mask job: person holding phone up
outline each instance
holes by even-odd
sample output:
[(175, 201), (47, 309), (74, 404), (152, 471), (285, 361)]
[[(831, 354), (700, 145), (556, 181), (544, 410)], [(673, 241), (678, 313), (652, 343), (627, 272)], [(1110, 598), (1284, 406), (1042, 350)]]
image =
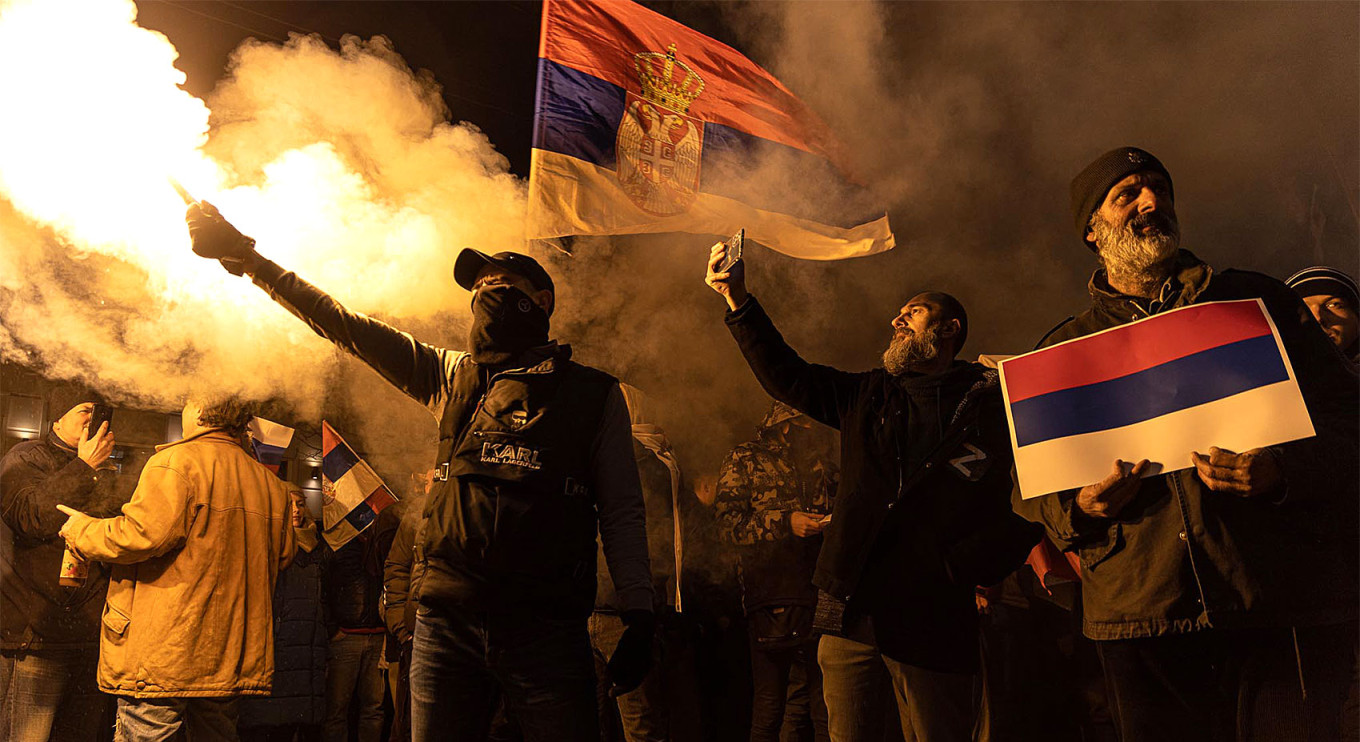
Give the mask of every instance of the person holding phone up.
[(116, 442), (108, 421), (91, 430), (90, 421), (97, 406), (108, 409), (99, 396), (86, 390), (59, 388), (49, 398), (49, 411), (57, 418), (44, 437), (16, 444), (0, 461), (0, 539), (0, 651), (0, 738), (17, 742), (44, 742), (49, 739), (94, 739), (110, 698), (99, 692), (95, 681), (101, 616), (108, 579), (107, 567), (91, 562), (83, 585), (68, 588), (59, 582), (65, 545), (58, 533), (66, 518), (55, 506), (61, 502), (101, 516), (116, 514), (126, 498), (115, 491), (116, 470), (107, 462)]
[(1042, 532), (1010, 511), (1011, 452), (1007, 425), (995, 371), (955, 359), (967, 335), (968, 319), (961, 303), (949, 294), (930, 291), (912, 295), (890, 321), (891, 338), (879, 368), (854, 373), (808, 362), (789, 346), (746, 285), (744, 259), (723, 268), (729, 247), (720, 242), (711, 249), (705, 282), (727, 300), (726, 324), (760, 384), (773, 398), (841, 432), (840, 481), (811, 582), (821, 590), (814, 626), (823, 631), (818, 652), (831, 741), (881, 739), (881, 723), (891, 701), (880, 689), (890, 682), (904, 737), (926, 742), (971, 740), (973, 675), (979, 667), (975, 586), (994, 584), (1021, 565)]

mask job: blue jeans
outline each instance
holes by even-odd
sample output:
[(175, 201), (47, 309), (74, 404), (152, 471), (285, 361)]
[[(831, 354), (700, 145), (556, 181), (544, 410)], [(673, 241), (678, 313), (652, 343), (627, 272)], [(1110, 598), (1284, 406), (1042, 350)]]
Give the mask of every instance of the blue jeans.
[(184, 739), (188, 742), (239, 742), (237, 729), (239, 697), (137, 698), (119, 697), (114, 742), (169, 742)]
[(98, 690), (96, 679), (98, 649), (45, 649), (4, 655), (0, 668), (0, 733), (0, 738), (14, 742), (63, 742), (70, 740), (83, 742), (94, 738), (111, 698)]
[(422, 606), (417, 613), (410, 677), (412, 738), (414, 742), (483, 741), (487, 736), (498, 698), (503, 698), (507, 715), (518, 725), (525, 742), (598, 742), (598, 734), (591, 647), (585, 618), (558, 619), (518, 614), (501, 614)]
[(973, 700), (973, 674), (938, 672), (905, 664), (882, 655), (875, 646), (832, 635), (822, 635), (819, 646), (818, 657), (823, 679), (831, 742), (881, 741), (891, 711), (896, 710), (903, 737), (909, 742), (970, 742), (974, 723)]
[(348, 716), (351, 702), (357, 703), (358, 729), (358, 742), (379, 742), (382, 736), (384, 683), (378, 662), (384, 647), (384, 634), (343, 634), (331, 640), (326, 675), (327, 718), (324, 725), (326, 742), (345, 742), (349, 739)]

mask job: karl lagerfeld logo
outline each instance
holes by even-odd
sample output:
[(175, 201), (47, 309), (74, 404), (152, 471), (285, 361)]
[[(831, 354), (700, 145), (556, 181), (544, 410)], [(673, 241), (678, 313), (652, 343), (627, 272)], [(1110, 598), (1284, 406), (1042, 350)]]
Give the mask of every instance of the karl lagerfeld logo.
[(543, 467), (539, 459), (540, 451), (524, 446), (507, 443), (484, 442), (482, 447), (481, 458), (482, 463), (517, 466), (533, 471), (538, 471)]

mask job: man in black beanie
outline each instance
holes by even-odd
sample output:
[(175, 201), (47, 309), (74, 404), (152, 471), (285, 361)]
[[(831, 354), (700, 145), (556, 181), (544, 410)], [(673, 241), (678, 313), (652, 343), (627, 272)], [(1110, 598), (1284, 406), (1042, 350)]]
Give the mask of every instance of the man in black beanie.
[(88, 575), (80, 586), (60, 585), (65, 542), (57, 533), (66, 519), (56, 505), (69, 504), (99, 515), (114, 515), (126, 499), (116, 493), (114, 468), (108, 460), (116, 442), (108, 424), (89, 430), (92, 408), (103, 399), (88, 389), (68, 386), (54, 389), (47, 403), (52, 426), (43, 437), (17, 444), (0, 459), (0, 537), (5, 543), (0, 549), (0, 710), (0, 739), (22, 742), (94, 738), (111, 698), (100, 693), (95, 682), (104, 594), (110, 581), (108, 567), (96, 562), (88, 563)]
[(1194, 467), (1142, 478), (1150, 462), (1113, 462), (1110, 477), (1086, 487), (1024, 501), (1012, 496), (1019, 512), (1044, 523), (1053, 542), (1081, 558), (1085, 635), (1097, 641), (1113, 709), (1124, 742), (1148, 740), (1335, 739), (1354, 656), (1360, 600), (1356, 486), (1358, 465), (1356, 380), (1315, 322), (1301, 320), (1302, 302), (1281, 281), (1253, 272), (1214, 269), (1181, 247), (1171, 175), (1158, 159), (1144, 150), (1125, 146), (1098, 157), (1072, 181), (1071, 204), (1078, 235), (1101, 262), (1088, 284), (1093, 306), (1059, 326), (1040, 342), (1041, 348), (1194, 303), (1261, 298), (1279, 330), (1317, 433), (1314, 438), (1240, 453), (1217, 448), (1185, 454)]
[(465, 248), (455, 261), (453, 280), (471, 294), (472, 321), (466, 353), (432, 346), (371, 317), (347, 310), (325, 293), (255, 252), (253, 243), (207, 204), (194, 204), (186, 215), (195, 253), (218, 260), (234, 275), (244, 274), (317, 333), (366, 363), (397, 388), (426, 407), (440, 425), (436, 474), (413, 545), (410, 598), (418, 602), (410, 671), (412, 740), (484, 740), (500, 698), (527, 741), (598, 741), (593, 657), (587, 627), (595, 596), (597, 526), (626, 627), (606, 667), (615, 693), (638, 688), (650, 667), (654, 621), (643, 495), (634, 458), (629, 414), (617, 379), (571, 360), (571, 348), (549, 339), (549, 319), (555, 304), (555, 286), (546, 271), (529, 256), (507, 251), (491, 255)]
[(1285, 283), (1301, 297), (1308, 310), (1340, 352), (1355, 366), (1360, 360), (1360, 292), (1354, 279), (1340, 270), (1323, 266), (1313, 266), (1299, 271), (1287, 279)]

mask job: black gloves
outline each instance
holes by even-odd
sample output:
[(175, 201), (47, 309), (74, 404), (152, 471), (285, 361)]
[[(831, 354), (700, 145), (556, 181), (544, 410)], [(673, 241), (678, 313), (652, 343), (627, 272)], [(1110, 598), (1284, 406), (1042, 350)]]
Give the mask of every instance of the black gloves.
[(244, 235), (222, 217), (216, 207), (205, 201), (190, 205), (186, 213), (186, 222), (188, 226), (194, 253), (203, 257), (218, 260), (226, 270), (237, 276), (244, 274), (247, 261), (254, 256), (255, 240)]
[(626, 627), (607, 665), (607, 674), (611, 684), (610, 695), (615, 696), (632, 691), (641, 685), (652, 665), (652, 647), (655, 628), (655, 619), (652, 612), (643, 610), (624, 611), (621, 617)]

